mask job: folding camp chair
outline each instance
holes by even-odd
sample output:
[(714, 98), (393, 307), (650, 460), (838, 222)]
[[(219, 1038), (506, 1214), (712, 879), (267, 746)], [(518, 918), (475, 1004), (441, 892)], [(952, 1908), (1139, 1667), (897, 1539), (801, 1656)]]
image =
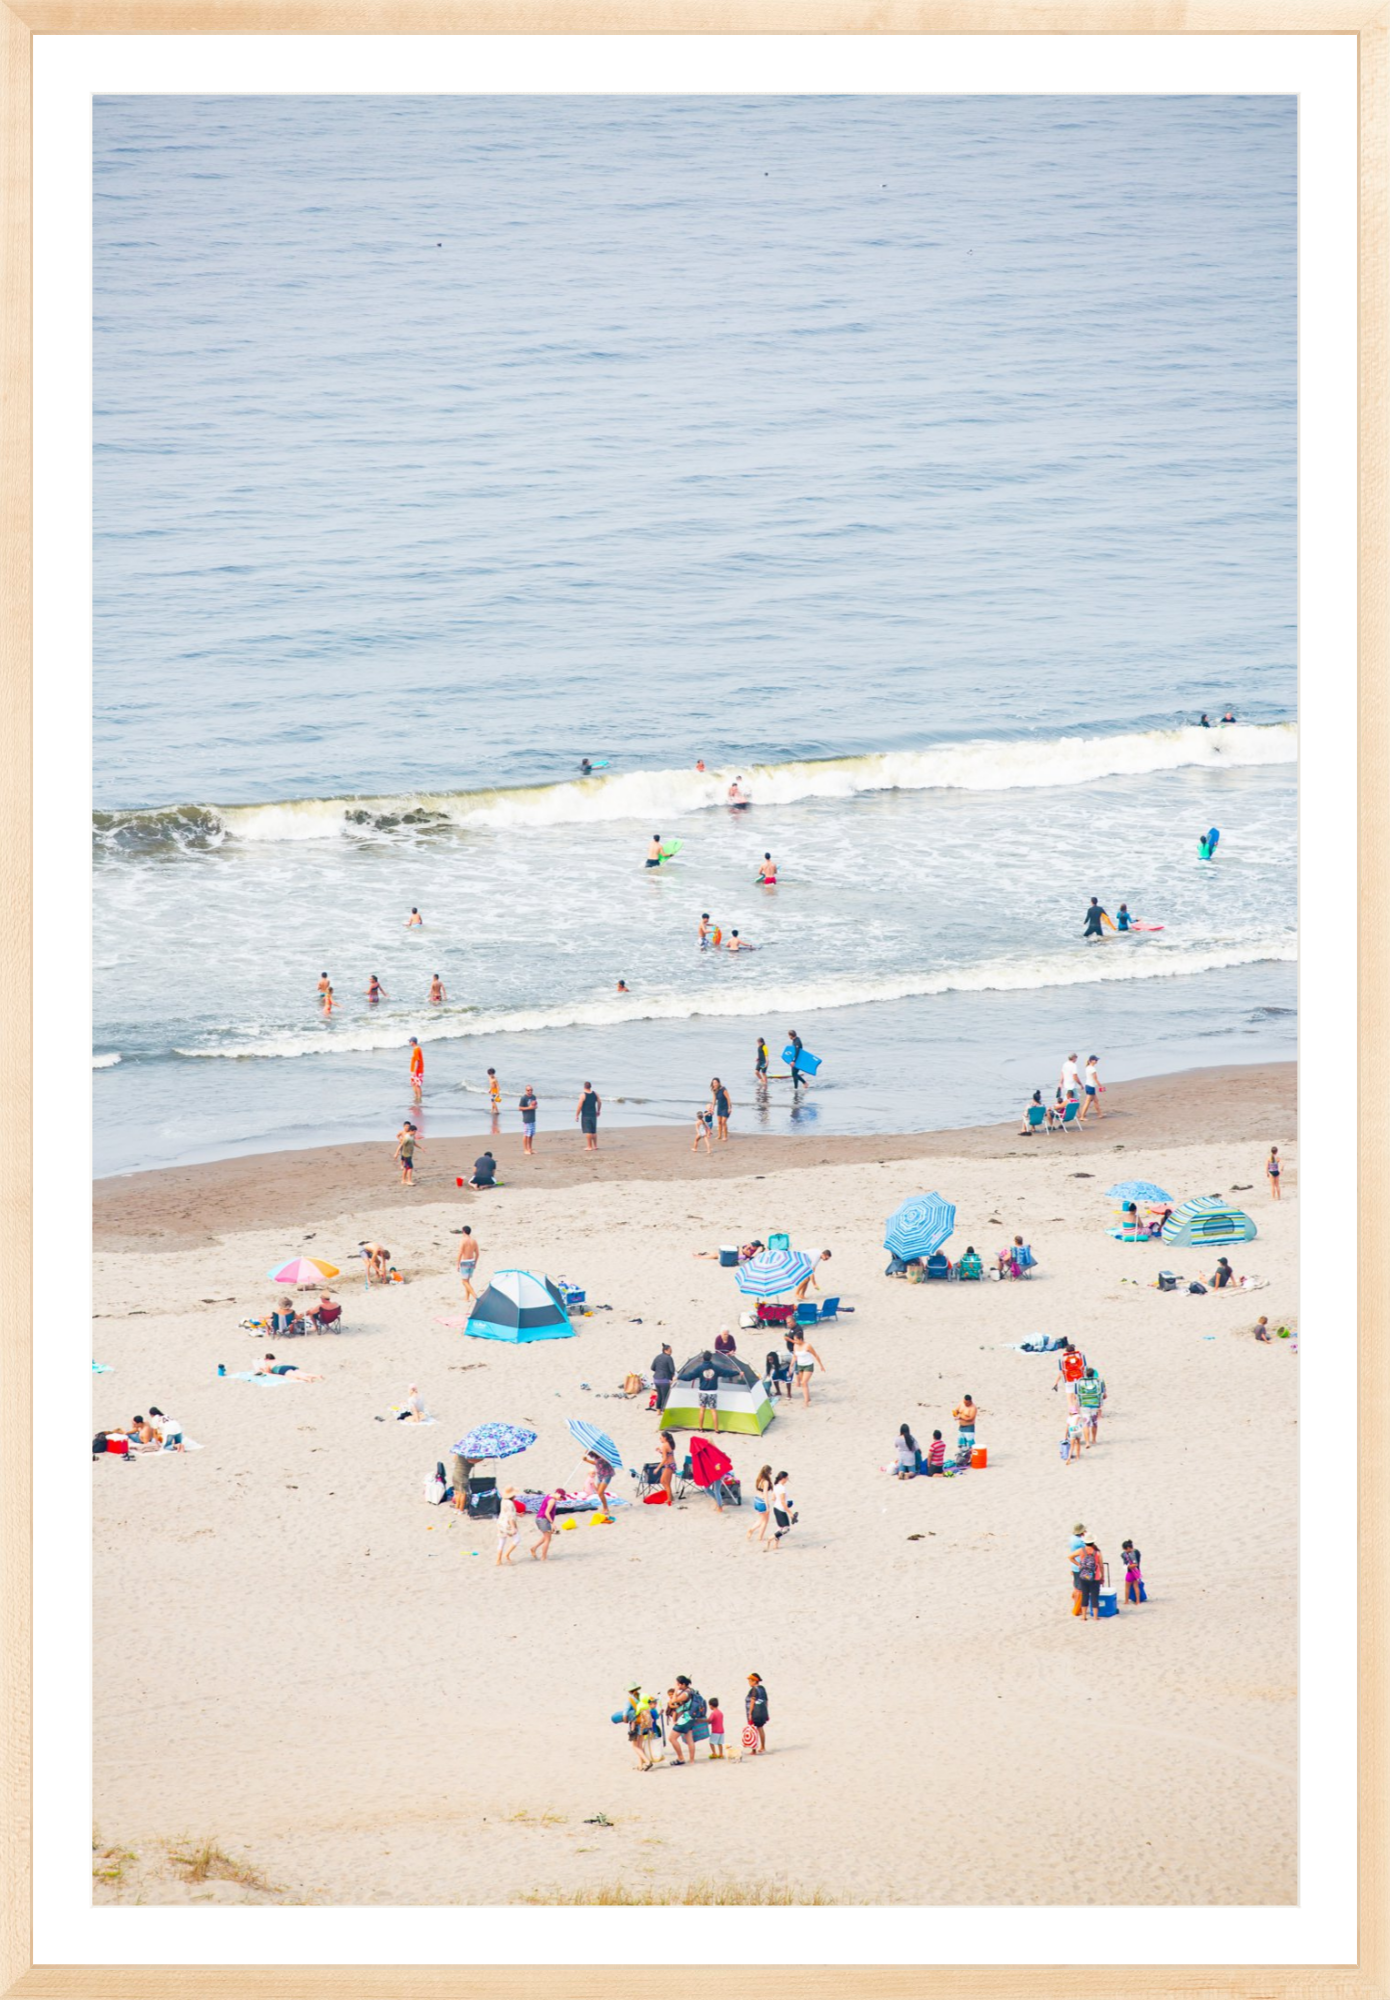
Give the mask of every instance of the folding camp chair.
[(767, 1240), (767, 1251), (773, 1251), (786, 1250), (790, 1249), (790, 1239), (789, 1234), (782, 1232), (771, 1232)]
[(814, 1324), (819, 1321), (820, 1314), (815, 1302), (800, 1302), (796, 1308), (796, 1325), (803, 1326)]
[(820, 1305), (819, 1317), (822, 1321), (838, 1318), (841, 1301), (839, 1295), (825, 1299)]
[[(650, 1493), (660, 1489), (660, 1466), (657, 1461), (644, 1463), (640, 1471), (632, 1474), (636, 1482), (636, 1498), (641, 1502)], [(688, 1490), (690, 1460), (687, 1455), (683, 1468), (677, 1468), (672, 1477), (671, 1497), (673, 1502), (684, 1499)]]

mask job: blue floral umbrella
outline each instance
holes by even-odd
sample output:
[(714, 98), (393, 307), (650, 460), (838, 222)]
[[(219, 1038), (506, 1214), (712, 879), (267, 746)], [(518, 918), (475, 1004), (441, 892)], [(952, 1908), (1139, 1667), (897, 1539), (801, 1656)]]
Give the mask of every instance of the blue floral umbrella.
[(742, 1293), (760, 1299), (772, 1298), (798, 1285), (814, 1271), (813, 1261), (805, 1252), (787, 1249), (761, 1252), (738, 1266), (735, 1273), (735, 1282)]
[(1130, 1180), (1117, 1183), (1106, 1191), (1108, 1197), (1123, 1202), (1170, 1203), (1172, 1198), (1167, 1192), (1150, 1181), (1140, 1180)]
[(537, 1432), (524, 1427), (497, 1422), (488, 1422), (472, 1428), (452, 1449), (456, 1454), (472, 1461), (506, 1458), (523, 1452), (536, 1441)]
[(956, 1206), (934, 1192), (905, 1200), (888, 1219), (885, 1228), (884, 1246), (896, 1257), (903, 1260), (929, 1256), (941, 1248), (955, 1228)]

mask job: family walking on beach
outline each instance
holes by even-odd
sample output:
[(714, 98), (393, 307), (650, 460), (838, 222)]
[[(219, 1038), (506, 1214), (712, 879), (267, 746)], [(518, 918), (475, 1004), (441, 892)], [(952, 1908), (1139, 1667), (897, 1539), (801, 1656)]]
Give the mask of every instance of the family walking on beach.
[[(663, 1699), (655, 1694), (644, 1695), (639, 1682), (628, 1688), (625, 1706), (611, 1719), (625, 1725), (639, 1771), (650, 1771), (665, 1761), (668, 1743), (673, 1755), (668, 1768), (676, 1769), (696, 1762), (696, 1745), (708, 1742), (708, 1761), (724, 1761), (726, 1753), (726, 1720), (718, 1695), (706, 1698), (686, 1675), (680, 1675)], [(751, 1756), (767, 1753), (766, 1731), (770, 1717), (767, 1689), (758, 1673), (748, 1674), (742, 1747)]]

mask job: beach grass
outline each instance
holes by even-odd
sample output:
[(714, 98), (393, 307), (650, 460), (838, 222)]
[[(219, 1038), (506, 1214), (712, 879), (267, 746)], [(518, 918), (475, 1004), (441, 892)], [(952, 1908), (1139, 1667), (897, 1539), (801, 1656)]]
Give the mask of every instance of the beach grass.
[(185, 1839), (169, 1843), (166, 1848), (170, 1861), (188, 1883), (201, 1883), (214, 1880), (228, 1881), (260, 1893), (275, 1894), (276, 1889), (253, 1864), (232, 1858), (211, 1839), (196, 1841)]
[(518, 1900), (524, 1904), (566, 1906), (647, 1906), (708, 1905), (731, 1906), (837, 1906), (853, 1902), (853, 1898), (833, 1896), (821, 1890), (803, 1891), (784, 1884), (767, 1881), (725, 1881), (703, 1878), (677, 1889), (638, 1888), (623, 1882), (525, 1895)]

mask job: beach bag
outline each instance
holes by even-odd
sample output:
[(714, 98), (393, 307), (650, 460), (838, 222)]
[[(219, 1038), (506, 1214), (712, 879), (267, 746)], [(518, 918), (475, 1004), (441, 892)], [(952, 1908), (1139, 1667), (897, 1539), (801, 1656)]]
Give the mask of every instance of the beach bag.
[(441, 1461), (437, 1466), (435, 1473), (425, 1483), (423, 1496), (427, 1504), (438, 1505), (444, 1501), (448, 1489)]
[(1207, 1287), (1199, 1282), (1195, 1281), (1188, 1284), (1188, 1290), (1189, 1294), (1199, 1294), (1203, 1295), (1207, 1292)]
[(1068, 1437), (1059, 1442), (1059, 1454), (1063, 1462), (1067, 1462), (1071, 1454), (1071, 1439)]
[(629, 1373), (624, 1379), (623, 1390), (624, 1396), (633, 1397), (640, 1393), (643, 1386), (643, 1379), (639, 1374)]

